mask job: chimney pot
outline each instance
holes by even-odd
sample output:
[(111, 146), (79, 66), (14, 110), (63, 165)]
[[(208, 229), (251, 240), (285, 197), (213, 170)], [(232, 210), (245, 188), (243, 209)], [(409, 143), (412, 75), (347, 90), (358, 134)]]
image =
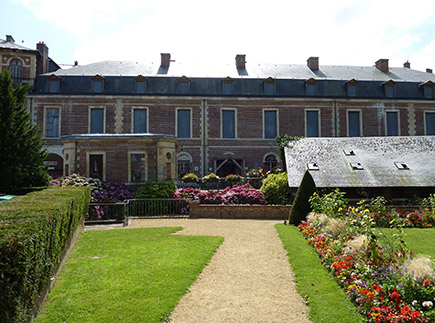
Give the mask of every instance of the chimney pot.
[(170, 53), (161, 53), (161, 66), (169, 67), (170, 65), (170, 60), (171, 56)]
[(389, 60), (387, 59), (380, 59), (375, 63), (376, 68), (383, 72), (388, 72), (389, 70), (389, 63), (388, 65)]
[(246, 55), (242, 54), (238, 54), (235, 59), (236, 61), (236, 67), (239, 68), (245, 68), (246, 66)]
[(16, 42), (15, 41), (13, 37), (11, 36), (13, 35), (6, 35), (6, 41), (12, 43)]
[(411, 67), (411, 65), (409, 61), (408, 60), (403, 64), (404, 68), (406, 68), (410, 69)]
[(433, 73), (433, 70), (429, 68), (427, 68), (426, 71), (428, 73)]
[(307, 66), (312, 70), (318, 70), (319, 68), (319, 57), (309, 57), (307, 61)]

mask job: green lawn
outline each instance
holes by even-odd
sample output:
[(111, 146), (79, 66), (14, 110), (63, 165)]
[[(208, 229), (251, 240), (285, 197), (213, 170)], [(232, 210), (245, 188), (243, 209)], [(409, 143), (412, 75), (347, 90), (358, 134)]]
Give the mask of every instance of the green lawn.
[(87, 231), (76, 244), (65, 265), (60, 272), (54, 288), (49, 295), (48, 300), (35, 322), (112, 322), (116, 321), (137, 322), (155, 322), (164, 321), (197, 277), (224, 239), (220, 237), (169, 235), (182, 228), (142, 228), (132, 229), (97, 231)]
[[(413, 253), (418, 254), (429, 256), (435, 259), (435, 243), (434, 245), (435, 237), (435, 228), (428, 229), (414, 228), (404, 228), (405, 234), (404, 239), (406, 244)], [(393, 229), (381, 229), (385, 235), (389, 236), (393, 233)]]
[(358, 313), (356, 308), (353, 304), (346, 296), (338, 284), (328, 271), (323, 267), (317, 255), (312, 247), (308, 244), (303, 236), (295, 226), (286, 226), (277, 223), (276, 227), (281, 239), (288, 253), (289, 261), (295, 275), (295, 279), (299, 293), (306, 298), (309, 305), (309, 314), (313, 322), (337, 323), (360, 322), (366, 322)]

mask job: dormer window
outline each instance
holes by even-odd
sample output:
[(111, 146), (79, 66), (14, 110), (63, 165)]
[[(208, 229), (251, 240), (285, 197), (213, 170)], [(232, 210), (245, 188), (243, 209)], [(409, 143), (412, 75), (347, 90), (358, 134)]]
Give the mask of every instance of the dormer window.
[(358, 94), (358, 81), (357, 81), (354, 79), (351, 80), (345, 83), (347, 88), (347, 96), (352, 97), (356, 97)]
[(58, 93), (60, 90), (60, 77), (57, 76), (53, 74), (48, 79), (48, 89), (49, 93)]
[(408, 170), (410, 169), (408, 165), (406, 163), (402, 162), (396, 162), (394, 163), (396, 167), (400, 170)]
[(146, 93), (147, 83), (147, 78), (141, 75), (140, 75), (135, 78), (135, 93), (138, 94), (142, 94)]
[(189, 94), (190, 92), (190, 79), (184, 76), (179, 79), (178, 80), (178, 93), (181, 94)]
[(100, 75), (97, 75), (92, 78), (92, 92), (96, 93), (100, 93), (104, 92), (104, 83), (105, 79), (104, 77)]
[(223, 93), (225, 95), (232, 95), (234, 91), (234, 81), (232, 78), (228, 77), (222, 81)]
[(419, 85), (423, 88), (424, 97), (427, 99), (433, 99), (434, 97), (434, 85), (435, 83), (431, 81), (428, 81)]
[(384, 86), (384, 93), (385, 97), (390, 98), (392, 98), (396, 96), (396, 85), (394, 81), (390, 80), (381, 84)]
[(317, 82), (315, 79), (311, 78), (305, 82), (306, 88), (306, 95), (311, 96), (316, 96), (317, 94)]
[(271, 96), (275, 95), (275, 90), (276, 80), (270, 77), (264, 81), (264, 94), (268, 96)]

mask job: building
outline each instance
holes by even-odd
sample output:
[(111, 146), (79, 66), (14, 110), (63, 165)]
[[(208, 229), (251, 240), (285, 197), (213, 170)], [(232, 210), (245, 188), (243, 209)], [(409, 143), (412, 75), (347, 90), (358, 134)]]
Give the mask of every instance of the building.
[(338, 188), (342, 191), (348, 192), (346, 196), (352, 198), (373, 197), (381, 195), (397, 203), (413, 197), (426, 197), (435, 192), (435, 172), (434, 168), (435, 152), (435, 136), (391, 136), (387, 137), (341, 138), (305, 138), (292, 142), (291, 147), (285, 150), (288, 173), (288, 182), (294, 197), (306, 170), (309, 169), (318, 189), (325, 189)]
[[(77, 172), (89, 176), (92, 171), (91, 164), (104, 168), (103, 179), (136, 183), (128, 169), (139, 167), (145, 170), (142, 179), (175, 179), (190, 171), (200, 176), (213, 172), (223, 176), (233, 173), (243, 175), (251, 168), (265, 167), (270, 169), (279, 164), (275, 136), (284, 134), (303, 137), (395, 136), (435, 135), (435, 110), (434, 89), (435, 75), (429, 69), (424, 72), (413, 70), (408, 62), (402, 67), (389, 67), (388, 59), (380, 59), (372, 66), (321, 66), (318, 57), (310, 57), (305, 65), (271, 64), (253, 64), (246, 62), (246, 55), (237, 55), (233, 64), (223, 64), (205, 61), (192, 64), (185, 64), (172, 59), (170, 54), (164, 52), (157, 63), (146, 64), (139, 62), (107, 61), (50, 72), (37, 76), (35, 86), (29, 96), (34, 122), (39, 124), (50, 153), (64, 164), (63, 173)], [(144, 140), (156, 140), (171, 146), (170, 150), (143, 150), (137, 140), (142, 134)], [(96, 144), (99, 139), (107, 141), (111, 137), (114, 150), (103, 155), (105, 144)], [(115, 153), (115, 146), (124, 147), (129, 145), (133, 135), (137, 144)], [(140, 152), (142, 164), (133, 166), (136, 152)], [(156, 163), (159, 156), (172, 156), (161, 164)], [(68, 160), (65, 152), (68, 145)]]

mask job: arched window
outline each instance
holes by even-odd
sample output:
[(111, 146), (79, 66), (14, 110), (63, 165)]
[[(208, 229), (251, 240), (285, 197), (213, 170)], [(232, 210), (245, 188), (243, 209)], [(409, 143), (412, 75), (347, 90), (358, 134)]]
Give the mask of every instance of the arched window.
[(273, 154), (269, 154), (265, 157), (264, 161), (265, 167), (267, 171), (272, 171), (275, 166), (276, 168), (277, 164), (277, 157)]
[(22, 80), (22, 63), (21, 61), (17, 59), (14, 59), (10, 62), (9, 69), (11, 72), (11, 76), (13, 80), (14, 84), (20, 83)]
[(180, 154), (178, 157), (178, 178), (181, 178), (186, 174), (191, 172), (191, 168), (192, 158), (187, 154)]

